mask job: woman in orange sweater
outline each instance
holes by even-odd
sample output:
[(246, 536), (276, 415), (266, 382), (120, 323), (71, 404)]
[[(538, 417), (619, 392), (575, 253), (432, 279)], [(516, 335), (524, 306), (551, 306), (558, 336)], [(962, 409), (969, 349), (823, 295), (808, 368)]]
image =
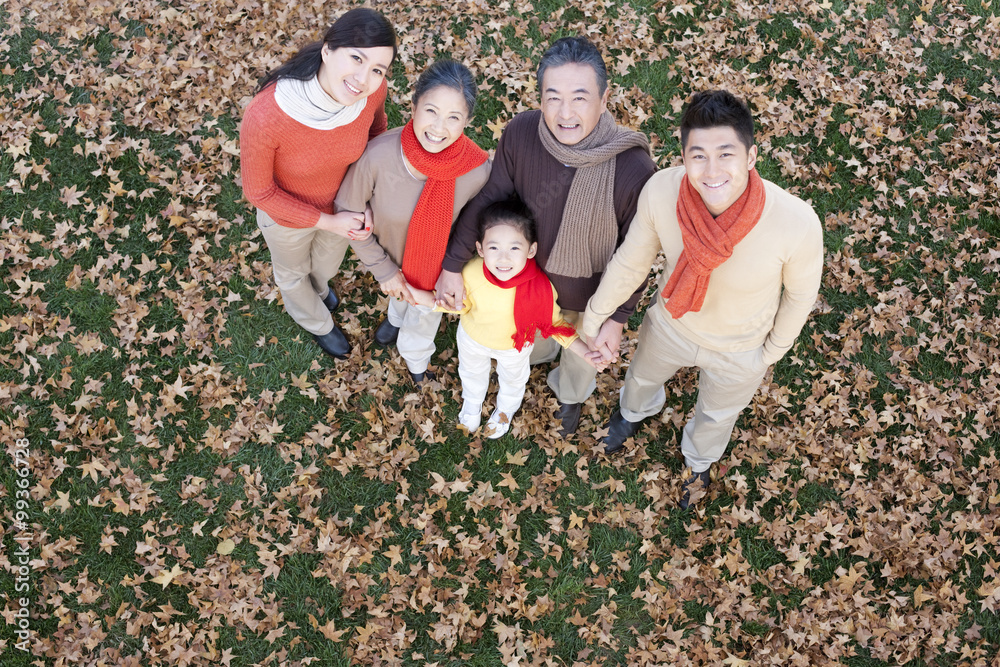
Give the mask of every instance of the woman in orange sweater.
[(335, 211), (334, 200), (348, 167), (362, 155), (369, 139), (385, 131), (388, 121), (384, 110), (387, 71), (396, 57), (396, 37), (392, 25), (373, 9), (359, 8), (346, 12), (327, 31), (322, 41), (307, 45), (283, 65), (266, 76), (246, 110), (240, 130), (241, 170), (245, 198), (257, 208), (257, 221), (271, 254), (274, 276), (289, 315), (308, 332), (325, 352), (342, 360), (350, 351), (350, 344), (331, 316), (340, 301), (328, 284), (339, 269), (349, 242), (366, 238), (372, 230), (367, 212)]

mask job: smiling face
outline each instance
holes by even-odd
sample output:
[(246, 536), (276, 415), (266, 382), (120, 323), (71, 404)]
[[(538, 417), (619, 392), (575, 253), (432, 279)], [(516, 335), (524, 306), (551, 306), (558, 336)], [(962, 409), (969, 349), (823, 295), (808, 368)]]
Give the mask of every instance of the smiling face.
[(344, 47), (330, 50), (325, 44), (322, 49), (322, 61), (318, 74), (319, 83), (325, 92), (338, 103), (347, 106), (359, 101), (377, 91), (385, 77), (393, 56), (393, 49), (387, 46), (366, 48)]
[(464, 96), (460, 91), (445, 85), (439, 85), (427, 91), (415, 102), (413, 112), (413, 130), (421, 146), (429, 153), (439, 153), (451, 145), (461, 137), (469, 119), (469, 110)]
[(486, 229), (482, 242), (477, 242), (476, 247), (490, 273), (498, 279), (505, 282), (521, 273), (529, 259), (535, 256), (537, 249), (537, 243), (529, 243), (522, 232), (516, 227), (506, 224), (500, 224)]
[(708, 128), (691, 129), (687, 137), (686, 145), (683, 150), (683, 161), (689, 182), (700, 195), (710, 213), (716, 217), (729, 208), (745, 191), (749, 181), (749, 173), (755, 164), (758, 148), (754, 145), (747, 149), (741, 141), (735, 129), (729, 126), (716, 126)]
[(596, 126), (607, 105), (610, 89), (605, 89), (604, 93), (600, 94), (597, 75), (593, 68), (585, 64), (570, 63), (545, 70), (543, 77), (541, 97), (541, 109), (546, 125), (558, 141), (565, 145), (575, 145), (587, 137)]

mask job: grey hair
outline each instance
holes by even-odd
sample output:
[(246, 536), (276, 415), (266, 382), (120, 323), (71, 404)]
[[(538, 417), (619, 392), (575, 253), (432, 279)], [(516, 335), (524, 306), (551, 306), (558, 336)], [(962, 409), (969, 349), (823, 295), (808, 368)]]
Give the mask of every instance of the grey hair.
[(438, 60), (426, 68), (419, 77), (414, 87), (413, 104), (417, 105), (421, 97), (429, 91), (440, 86), (444, 86), (454, 89), (462, 94), (467, 106), (469, 119), (471, 119), (475, 109), (477, 94), (477, 88), (475, 80), (470, 70), (463, 64), (450, 60)]
[(608, 87), (607, 82), (608, 78), (606, 66), (602, 57), (596, 46), (584, 37), (564, 37), (553, 43), (540, 60), (537, 72), (538, 89), (542, 90), (544, 73), (549, 67), (558, 67), (569, 64), (578, 64), (590, 66), (595, 72), (600, 95), (604, 94)]

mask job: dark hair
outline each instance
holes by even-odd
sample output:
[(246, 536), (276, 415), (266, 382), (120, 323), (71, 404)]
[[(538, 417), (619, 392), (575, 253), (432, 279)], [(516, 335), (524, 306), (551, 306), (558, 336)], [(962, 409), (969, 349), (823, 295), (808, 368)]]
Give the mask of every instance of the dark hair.
[(479, 219), (478, 241), (482, 243), (488, 230), (501, 225), (509, 225), (518, 230), (531, 245), (537, 241), (535, 223), (530, 211), (524, 204), (516, 200), (502, 200), (490, 204), (480, 212)]
[(308, 80), (316, 75), (322, 63), (322, 49), (325, 44), (330, 51), (344, 47), (364, 48), (379, 47), (391, 47), (393, 51), (392, 62), (397, 57), (396, 35), (392, 26), (384, 16), (375, 10), (361, 7), (350, 10), (338, 18), (327, 30), (322, 41), (309, 44), (301, 49), (285, 63), (261, 79), (257, 91), (258, 93), (269, 84), (281, 78)]
[(558, 40), (545, 52), (540, 61), (537, 71), (538, 90), (542, 91), (544, 72), (551, 67), (558, 67), (569, 64), (576, 64), (587, 65), (594, 69), (599, 89), (598, 93), (602, 96), (607, 88), (608, 76), (606, 66), (602, 57), (595, 45), (584, 37), (565, 37)]
[(712, 90), (698, 92), (692, 96), (682, 114), (680, 124), (682, 150), (686, 149), (688, 135), (691, 130), (725, 126), (732, 127), (748, 151), (754, 144), (754, 120), (749, 108), (744, 101), (725, 90)]
[(477, 95), (477, 88), (475, 80), (470, 70), (464, 65), (451, 60), (440, 60), (433, 63), (424, 70), (418, 79), (414, 87), (413, 102), (414, 106), (418, 103), (420, 98), (429, 91), (440, 86), (444, 86), (454, 89), (462, 94), (466, 102), (469, 120), (474, 113)]

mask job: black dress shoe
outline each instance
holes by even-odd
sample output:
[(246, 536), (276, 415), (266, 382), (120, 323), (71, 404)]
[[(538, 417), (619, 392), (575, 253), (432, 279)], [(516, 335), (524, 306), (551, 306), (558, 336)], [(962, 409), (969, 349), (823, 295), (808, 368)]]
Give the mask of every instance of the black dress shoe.
[(626, 420), (619, 410), (616, 410), (606, 426), (608, 430), (608, 434), (603, 440), (605, 447), (605, 454), (614, 454), (624, 449), (624, 442), (638, 431), (642, 422), (633, 422)]
[(331, 313), (335, 311), (339, 305), (340, 301), (338, 296), (334, 290), (330, 288), (326, 297), (323, 298), (323, 303), (328, 309)]
[(578, 427), (581, 415), (582, 403), (560, 403), (560, 406), (555, 415), (561, 422), (560, 434), (564, 439), (575, 433)]
[(336, 324), (330, 333), (320, 336), (314, 334), (314, 339), (324, 352), (338, 359), (346, 359), (351, 349), (350, 345), (343, 333)]
[(428, 369), (424, 372), (420, 373), (416, 373), (410, 372), (410, 376), (412, 381), (415, 385), (421, 385), (426, 381), (430, 381), (436, 379), (434, 372)]
[(679, 505), (682, 510), (686, 510), (690, 505), (690, 487), (700, 483), (706, 492), (711, 482), (710, 471), (708, 470), (698, 473), (694, 473), (687, 479), (683, 482), (683, 494)]
[(384, 317), (376, 329), (374, 335), (374, 339), (376, 343), (383, 347), (387, 347), (395, 344), (397, 340), (398, 334), (400, 329), (390, 323), (387, 317)]

